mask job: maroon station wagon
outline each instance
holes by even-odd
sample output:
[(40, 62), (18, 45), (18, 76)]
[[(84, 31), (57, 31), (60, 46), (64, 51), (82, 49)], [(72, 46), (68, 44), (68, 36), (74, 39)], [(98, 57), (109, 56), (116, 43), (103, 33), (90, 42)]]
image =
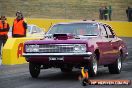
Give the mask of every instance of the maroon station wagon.
[(122, 40), (123, 39), (118, 38), (109, 25), (103, 23), (92, 21), (83, 21), (81, 22), (60, 23), (59, 23), (52, 26), (46, 34), (44, 39), (27, 41), (24, 45), (24, 51), (23, 55), (26, 59), (27, 62), (29, 62), (29, 69), (30, 73), (33, 78), (37, 78), (39, 76), (40, 70), (41, 69), (46, 69), (54, 67), (56, 68), (60, 68), (62, 72), (71, 72), (73, 68), (79, 68), (84, 67), (89, 71), (89, 75), (92, 76), (96, 76), (98, 71), (98, 66), (103, 65), (103, 66), (107, 66), (110, 73), (115, 74), (119, 74), (121, 71), (122, 67), (122, 63), (125, 59), (128, 54), (126, 45), (125, 44)]

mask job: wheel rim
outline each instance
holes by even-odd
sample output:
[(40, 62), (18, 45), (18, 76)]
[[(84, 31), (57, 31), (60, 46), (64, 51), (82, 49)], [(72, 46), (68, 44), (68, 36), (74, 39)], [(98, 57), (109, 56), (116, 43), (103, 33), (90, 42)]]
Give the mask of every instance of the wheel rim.
[(118, 60), (118, 69), (120, 70), (122, 68), (121, 57), (119, 57)]
[(94, 56), (93, 63), (93, 69), (95, 74), (97, 74), (97, 61), (95, 57)]

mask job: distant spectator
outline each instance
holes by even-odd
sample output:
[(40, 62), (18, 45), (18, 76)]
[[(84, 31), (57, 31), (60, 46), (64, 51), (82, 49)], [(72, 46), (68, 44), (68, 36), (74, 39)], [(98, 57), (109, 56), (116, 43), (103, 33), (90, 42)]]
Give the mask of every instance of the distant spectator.
[(126, 9), (127, 19), (128, 17), (128, 10), (130, 9), (129, 5), (128, 8)]
[(108, 16), (108, 9), (105, 5), (104, 12), (104, 19), (107, 20)]
[(104, 7), (102, 7), (104, 6), (100, 7), (99, 12), (99, 19), (102, 20), (105, 18), (103, 17), (104, 11)]
[(22, 12), (18, 11), (16, 13), (17, 18), (16, 16), (16, 20), (15, 18), (14, 21), (12, 29), (12, 37), (15, 37), (13, 38), (18, 37), (26, 37), (26, 34), (27, 24), (24, 19)]
[(126, 12), (127, 16), (129, 22), (132, 22), (132, 9), (129, 5), (127, 10), (126, 8)]
[(111, 21), (112, 9), (112, 7), (110, 5), (108, 11), (109, 20)]

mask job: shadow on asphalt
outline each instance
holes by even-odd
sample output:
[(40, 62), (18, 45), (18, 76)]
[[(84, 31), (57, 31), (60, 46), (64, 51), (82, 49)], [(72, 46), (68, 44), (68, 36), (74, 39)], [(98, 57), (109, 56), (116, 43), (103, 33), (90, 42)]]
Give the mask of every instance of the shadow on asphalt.
[(42, 76), (41, 74), (38, 79), (41, 80), (39, 79), (44, 80), (50, 80), (54, 81), (65, 80), (70, 80), (74, 81), (78, 80), (79, 71), (74, 71), (70, 73), (68, 73), (58, 72), (46, 75), (44, 73), (44, 76), (42, 72)]
[[(44, 74), (44, 71), (42, 71), (39, 77), (36, 79), (34, 80), (42, 80), (55, 81), (65, 81), (63, 80), (67, 81), (71, 80), (69, 81), (78, 81), (78, 76), (80, 75), (80, 71), (74, 71), (70, 73), (64, 73), (60, 71), (59, 73), (59, 71), (55, 73), (52, 73), (48, 72), (51, 74)], [(97, 76), (95, 77), (90, 77), (90, 79), (96, 79), (104, 77), (107, 77), (113, 75), (115, 74), (110, 74), (107, 69), (106, 71), (103, 70), (99, 70)], [(30, 78), (33, 79), (35, 78)]]

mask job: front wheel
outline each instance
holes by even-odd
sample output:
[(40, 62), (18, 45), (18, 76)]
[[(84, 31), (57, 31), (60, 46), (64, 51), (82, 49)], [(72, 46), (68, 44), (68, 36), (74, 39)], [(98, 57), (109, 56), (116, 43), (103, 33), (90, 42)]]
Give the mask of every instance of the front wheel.
[(40, 65), (33, 63), (29, 62), (29, 69), (30, 73), (33, 78), (37, 78), (39, 76), (40, 72)]
[(109, 72), (112, 74), (119, 74), (121, 72), (122, 66), (122, 53), (121, 56), (120, 54), (118, 58), (115, 62), (115, 63), (108, 65)]
[(91, 56), (91, 62), (89, 67), (88, 68), (89, 75), (92, 77), (96, 76), (98, 71), (98, 63), (96, 54), (95, 54)]

